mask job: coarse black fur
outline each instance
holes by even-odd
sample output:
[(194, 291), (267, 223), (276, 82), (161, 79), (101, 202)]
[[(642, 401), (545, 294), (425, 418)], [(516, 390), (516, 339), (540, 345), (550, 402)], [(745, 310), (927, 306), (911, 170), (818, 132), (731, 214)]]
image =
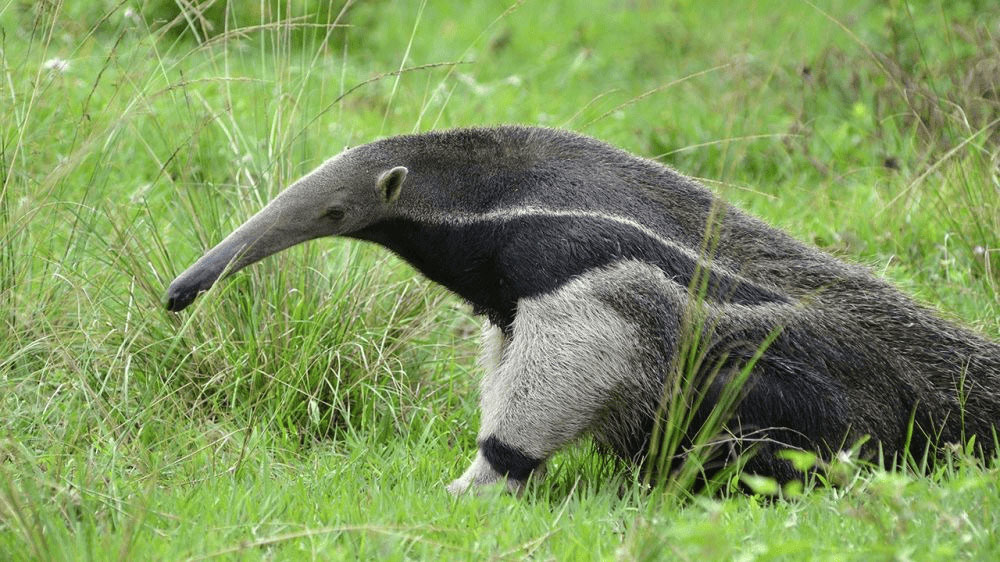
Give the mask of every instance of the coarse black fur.
[(483, 455), (492, 467), (498, 474), (521, 481), (526, 481), (533, 471), (541, 464), (542, 460), (534, 458), (503, 442), (496, 437), (491, 435), (479, 443), (479, 447)]
[[(430, 224), (404, 218), (383, 221), (355, 234), (359, 238), (380, 243), (392, 249), (432, 279), (455, 291), (473, 305), (476, 312), (486, 315), (505, 331), (512, 324), (518, 299), (551, 292), (570, 279), (589, 271), (620, 260), (639, 259), (656, 265), (665, 271), (669, 271), (678, 283), (688, 287), (697, 268), (697, 261), (676, 249), (664, 246), (644, 233), (625, 227), (609, 229), (605, 221), (586, 217), (522, 217), (501, 223), (464, 225)], [(788, 302), (782, 294), (720, 269), (713, 271), (709, 289), (711, 297), (748, 305), (770, 302)], [(539, 249), (538, 236), (545, 236), (550, 243)]]

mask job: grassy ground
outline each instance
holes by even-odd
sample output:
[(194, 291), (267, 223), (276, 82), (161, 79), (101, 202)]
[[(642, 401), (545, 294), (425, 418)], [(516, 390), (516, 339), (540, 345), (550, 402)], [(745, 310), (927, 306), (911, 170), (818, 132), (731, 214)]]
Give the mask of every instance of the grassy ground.
[(995, 337), (1000, 333), (1000, 142), (1000, 7), (988, 0), (659, 2), (358, 2), (346, 9), (308, 1), (304, 12), (285, 13), (286, 2), (217, 3), (179, 16), (174, 2), (0, 2), (0, 559), (432, 557), (690, 559), (991, 559), (1000, 553), (998, 473), (961, 458), (933, 470), (868, 471), (846, 462), (838, 470), (840, 485), (777, 501), (740, 494), (675, 499), (644, 488), (582, 445), (556, 457), (548, 479), (523, 497), (447, 497), (442, 486), (461, 472), (473, 452), (476, 424), (475, 321), (460, 303), (378, 248), (334, 240), (313, 242), (260, 263), (177, 316), (159, 307), (165, 283), (288, 183), (339, 150), (386, 134), (512, 121), (573, 128), (666, 163), (703, 180), (732, 202), (809, 242), (874, 268), (925, 302)]

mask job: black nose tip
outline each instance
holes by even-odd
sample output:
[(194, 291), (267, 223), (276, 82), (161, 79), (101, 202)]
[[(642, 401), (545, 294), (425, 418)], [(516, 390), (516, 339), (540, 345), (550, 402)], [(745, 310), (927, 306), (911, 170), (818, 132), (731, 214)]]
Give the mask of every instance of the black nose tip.
[(198, 289), (187, 289), (171, 286), (167, 292), (165, 302), (165, 308), (169, 311), (176, 312), (182, 310), (191, 304), (199, 293)]

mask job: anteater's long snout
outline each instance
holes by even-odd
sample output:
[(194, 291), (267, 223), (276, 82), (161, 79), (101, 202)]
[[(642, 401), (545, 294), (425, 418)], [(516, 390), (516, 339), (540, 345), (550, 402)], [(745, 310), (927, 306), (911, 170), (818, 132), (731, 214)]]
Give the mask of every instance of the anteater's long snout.
[(255, 240), (246, 233), (248, 227), (255, 221), (251, 220), (205, 254), (173, 281), (167, 290), (165, 307), (170, 311), (179, 311), (190, 305), (200, 293), (208, 291), (224, 274), (228, 275), (270, 254), (259, 251), (258, 246), (273, 246), (267, 233)]
[(221, 278), (236, 272), (266, 257), (298, 243), (317, 236), (308, 225), (294, 219), (299, 213), (290, 212), (279, 201), (279, 197), (237, 229), (176, 278), (167, 289), (165, 307), (170, 311), (180, 311), (190, 305), (200, 293), (207, 291)]

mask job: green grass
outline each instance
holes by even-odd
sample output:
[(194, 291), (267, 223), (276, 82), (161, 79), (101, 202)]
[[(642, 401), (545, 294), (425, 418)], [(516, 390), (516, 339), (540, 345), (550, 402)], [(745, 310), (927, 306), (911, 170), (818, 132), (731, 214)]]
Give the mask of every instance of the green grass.
[(166, 283), (283, 187), (340, 149), (386, 135), (456, 126), (517, 122), (573, 128), (698, 176), (728, 200), (805, 240), (852, 261), (866, 263), (921, 300), (994, 337), (1000, 336), (1000, 132), (999, 126), (1000, 7), (988, 0), (659, 2), (356, 2), (343, 11), (314, 2), (288, 15), (285, 2), (218, 3), (163, 25), (179, 13), (174, 2), (0, 2), (0, 559), (383, 558), (391, 558), (855, 559), (989, 559), (998, 555), (999, 474), (959, 455), (937, 468), (886, 472), (839, 463), (833, 488), (821, 483), (781, 500), (737, 493), (687, 498), (645, 490), (641, 476), (617, 468), (581, 445), (555, 457), (548, 478), (523, 496), (448, 497), (442, 486), (461, 472), (473, 454), (476, 425), (475, 321), (457, 300), (378, 248), (337, 240), (316, 241), (276, 256), (223, 283), (181, 316), (163, 312), (160, 302)]

